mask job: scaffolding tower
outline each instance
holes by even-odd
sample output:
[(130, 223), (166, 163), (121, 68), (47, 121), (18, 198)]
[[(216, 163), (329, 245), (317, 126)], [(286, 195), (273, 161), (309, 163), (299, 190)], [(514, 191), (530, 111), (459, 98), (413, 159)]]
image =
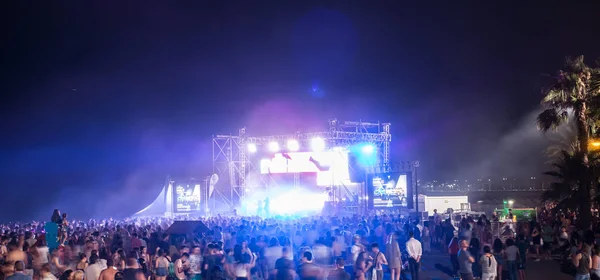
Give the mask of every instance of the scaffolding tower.
[[(237, 135), (214, 135), (212, 144), (213, 154), (213, 173), (224, 179), (215, 187), (214, 195), (210, 198), (214, 199), (218, 198), (230, 208), (243, 201), (246, 192), (247, 184), (246, 175), (256, 168), (248, 156), (247, 144), (265, 145), (271, 142), (281, 142), (293, 139), (308, 145), (313, 138), (322, 138), (328, 147), (345, 147), (361, 143), (368, 143), (374, 146), (378, 154), (376, 170), (387, 172), (391, 170), (390, 159), (390, 146), (391, 140), (390, 123), (351, 121), (340, 122), (336, 119), (329, 119), (329, 130), (320, 132), (299, 133), (284, 135), (262, 136), (248, 136), (245, 128), (240, 128)], [(260, 178), (265, 186), (274, 183), (271, 177), (266, 179)], [(295, 176), (294, 185), (299, 184), (299, 176)]]

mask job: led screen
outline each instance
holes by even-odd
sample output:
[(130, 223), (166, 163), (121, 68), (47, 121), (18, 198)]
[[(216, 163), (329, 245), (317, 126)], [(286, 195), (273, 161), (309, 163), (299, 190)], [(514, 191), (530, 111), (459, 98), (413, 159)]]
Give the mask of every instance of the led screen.
[(410, 187), (410, 174), (404, 173), (388, 173), (386, 174), (373, 174), (369, 176), (369, 182), (370, 202), (373, 208), (405, 207), (412, 206), (412, 201), (408, 201), (412, 193)]
[(195, 186), (187, 185), (180, 185), (176, 187), (175, 194), (175, 212), (193, 212), (200, 211), (200, 185), (193, 185)]
[(260, 164), (261, 174), (276, 174), (299, 173), (317, 173), (317, 185), (321, 186), (349, 184), (350, 180), (348, 164), (348, 152), (341, 149), (339, 150), (320, 152), (306, 152), (284, 153), (278, 153), (269, 159), (263, 159)]

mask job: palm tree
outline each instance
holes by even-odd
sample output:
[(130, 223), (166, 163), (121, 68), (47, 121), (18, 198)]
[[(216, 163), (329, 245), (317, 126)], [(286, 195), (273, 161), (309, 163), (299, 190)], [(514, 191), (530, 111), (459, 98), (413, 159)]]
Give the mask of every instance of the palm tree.
[(544, 201), (550, 201), (558, 203), (558, 208), (578, 209), (581, 214), (590, 206), (580, 202), (590, 200), (589, 195), (583, 187), (588, 182), (597, 180), (598, 176), (598, 153), (593, 153), (589, 155), (589, 163), (585, 164), (583, 151), (562, 150), (559, 157), (552, 165), (555, 169), (552, 171), (544, 172), (544, 174), (554, 177), (557, 180), (551, 184), (549, 189), (541, 194)]
[(566, 151), (570, 153), (574, 153), (579, 151), (579, 145), (577, 141), (576, 134), (576, 128), (573, 121), (571, 121), (562, 126), (557, 131), (553, 133), (548, 135), (549, 144), (545, 152), (548, 157), (547, 163), (551, 165), (556, 162), (561, 160), (563, 156), (563, 152)]
[[(600, 108), (594, 106), (590, 108), (590, 104), (599, 105), (600, 71), (585, 65), (583, 55), (573, 59), (567, 57), (564, 69), (560, 71), (555, 83), (545, 93), (541, 104), (546, 109), (537, 116), (537, 127), (544, 132), (557, 129), (569, 120), (569, 111), (573, 113), (576, 129), (578, 150), (573, 156), (581, 160), (584, 169), (589, 169), (589, 142), (590, 134), (595, 132), (595, 128), (600, 116)], [(580, 217), (583, 223), (589, 223), (591, 216), (591, 198), (590, 192), (593, 180), (586, 175), (570, 183), (577, 182), (578, 188), (578, 194), (581, 199), (580, 212)], [(575, 172), (575, 174), (582, 175), (587, 172)]]
[(590, 118), (595, 117), (596, 107), (593, 111), (588, 108), (589, 104), (597, 102), (599, 95), (598, 91), (600, 84), (600, 70), (588, 67), (584, 62), (584, 57), (580, 56), (574, 59), (568, 58), (567, 57), (564, 70), (559, 71), (558, 77), (555, 77), (556, 83), (547, 90), (541, 104), (546, 109), (537, 116), (537, 124), (539, 129), (544, 132), (555, 130), (568, 121), (568, 112), (572, 110), (577, 130), (577, 140), (585, 161), (587, 156), (589, 137), (591, 128), (595, 122)]

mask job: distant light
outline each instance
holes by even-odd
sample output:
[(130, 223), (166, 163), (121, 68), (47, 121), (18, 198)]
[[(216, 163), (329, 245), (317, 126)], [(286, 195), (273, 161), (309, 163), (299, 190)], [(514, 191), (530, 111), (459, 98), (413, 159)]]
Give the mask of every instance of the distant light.
[(322, 138), (318, 137), (317, 138), (313, 138), (311, 141), (311, 147), (314, 152), (320, 152), (325, 150), (326, 146), (325, 142)]
[(362, 147), (362, 152), (365, 154), (369, 154), (373, 153), (374, 149), (374, 146), (369, 144), (370, 145), (366, 145)]
[(251, 190), (248, 188), (246, 188), (245, 191), (248, 192)]
[(247, 151), (251, 153), (253, 153), (257, 152), (257, 148), (256, 144), (252, 143), (249, 143), (247, 146)]
[(508, 203), (510, 205), (512, 205), (514, 202), (514, 200), (509, 200)]
[(276, 142), (270, 142), (268, 145), (268, 147), (269, 151), (274, 152), (278, 152), (279, 150), (279, 144)]
[(600, 147), (600, 142), (592, 142), (591, 145), (595, 147)]
[(287, 143), (287, 149), (290, 151), (294, 152), (298, 151), (300, 147), (299, 148), (299, 143), (298, 141), (294, 139), (289, 139)]

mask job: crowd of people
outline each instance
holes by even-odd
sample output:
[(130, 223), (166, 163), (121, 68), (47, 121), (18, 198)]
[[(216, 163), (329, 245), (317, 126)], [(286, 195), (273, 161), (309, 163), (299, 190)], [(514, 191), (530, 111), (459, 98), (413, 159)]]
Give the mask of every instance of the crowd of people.
[[(457, 230), (458, 235), (452, 238), (447, 248), (451, 258), (453, 273), (462, 279), (470, 279), (479, 278), (485, 280), (503, 279), (518, 280), (525, 280), (526, 276), (525, 272), (529, 261), (554, 260), (560, 263), (562, 272), (574, 275), (576, 280), (593, 279), (600, 279), (600, 232), (595, 232), (590, 229), (578, 230), (572, 225), (577, 216), (572, 212), (551, 214), (543, 207), (537, 218), (526, 222), (500, 224), (497, 235), (492, 234), (493, 223), (499, 219), (495, 216), (489, 221), (484, 215), (476, 221), (471, 218), (462, 219)], [(535, 275), (529, 278), (538, 279)]]
[(114, 220), (67, 221), (67, 215), (55, 211), (51, 221), (58, 225), (57, 248), (49, 248), (44, 223), (14, 223), (2, 226), (0, 249), (2, 261), (2, 277), (6, 279), (94, 279), (159, 279), (220, 279), (271, 279), (280, 280), (307, 279), (380, 280), (384, 278), (394, 280), (419, 278), (422, 256), (434, 251), (449, 254), (450, 273), (465, 280), (478, 278), (487, 280), (498, 279), (524, 280), (529, 255), (535, 260), (559, 255), (566, 268), (571, 269), (579, 280), (600, 275), (600, 246), (595, 245), (596, 237), (593, 232), (578, 232), (571, 227), (572, 214), (550, 215), (546, 212), (540, 213), (540, 220), (504, 227), (501, 234), (494, 234), (495, 217), (464, 217), (457, 222), (456, 217), (450, 219), (436, 212), (424, 222), (408, 218), (398, 212), (346, 217), (312, 217), (296, 218), (274, 217), (270, 218), (227, 216), (200, 218), (209, 230), (199, 234), (167, 234), (172, 218), (157, 218)]

